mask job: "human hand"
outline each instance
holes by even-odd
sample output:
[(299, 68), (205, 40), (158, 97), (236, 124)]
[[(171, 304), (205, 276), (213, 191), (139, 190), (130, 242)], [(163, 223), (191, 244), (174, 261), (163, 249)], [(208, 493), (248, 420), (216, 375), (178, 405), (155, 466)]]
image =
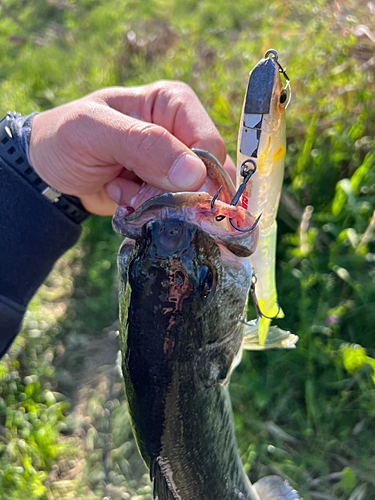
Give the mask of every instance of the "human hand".
[(100, 215), (112, 215), (119, 204), (129, 204), (141, 187), (143, 181), (165, 191), (197, 191), (203, 184), (206, 177), (205, 165), (188, 149), (193, 147), (207, 150), (222, 162), (231, 176), (235, 177), (235, 167), (227, 156), (223, 140), (195, 94), (187, 85), (180, 82), (161, 81), (145, 86), (128, 88), (120, 87), (103, 89), (71, 103), (34, 116), (30, 138), (29, 155), (34, 169), (45, 182), (62, 193), (78, 196), (87, 210)]

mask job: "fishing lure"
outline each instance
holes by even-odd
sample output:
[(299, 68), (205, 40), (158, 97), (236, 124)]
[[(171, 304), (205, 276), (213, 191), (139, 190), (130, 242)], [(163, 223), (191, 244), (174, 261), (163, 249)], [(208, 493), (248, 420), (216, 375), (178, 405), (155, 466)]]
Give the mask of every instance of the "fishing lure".
[[(264, 58), (251, 71), (244, 101), (238, 136), (237, 167), (237, 186), (243, 188), (240, 200), (240, 205), (252, 214), (258, 214), (259, 230), (259, 242), (256, 251), (250, 258), (251, 265), (254, 271), (251, 292), (257, 312), (257, 319), (247, 324), (244, 347), (249, 349), (273, 347), (279, 336), (284, 337), (287, 333), (270, 324), (272, 320), (284, 316), (283, 312), (278, 304), (275, 277), (276, 234), (277, 230), (276, 216), (279, 203), (284, 172), (284, 162), (286, 146), (285, 110), (290, 101), (291, 95), (289, 78), (279, 62), (277, 52), (271, 48), (266, 53)], [(286, 84), (282, 83), (281, 76), (285, 78)], [(267, 343), (267, 335), (271, 336)]]

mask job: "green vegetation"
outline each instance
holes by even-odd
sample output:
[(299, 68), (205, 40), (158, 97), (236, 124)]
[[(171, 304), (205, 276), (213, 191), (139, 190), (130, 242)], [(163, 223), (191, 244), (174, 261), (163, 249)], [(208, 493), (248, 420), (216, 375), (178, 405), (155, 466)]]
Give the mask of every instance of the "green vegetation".
[[(283, 200), (279, 212), (278, 291), (285, 318), (277, 323), (300, 336), (296, 351), (247, 353), (233, 375), (231, 389), (240, 453), (252, 480), (274, 472), (289, 480), (306, 500), (375, 500), (375, 385), (375, 244), (373, 215), (375, 206), (375, 65), (373, 61), (375, 4), (353, 0), (343, 2), (282, 0), (274, 2), (199, 0), (105, 0), (0, 0), (0, 74), (1, 116), (9, 109), (25, 113), (54, 107), (107, 85), (137, 85), (160, 79), (179, 79), (191, 84), (225, 139), (229, 153), (235, 157), (238, 124), (248, 72), (269, 47), (277, 49), (291, 79), (293, 96), (288, 112), (288, 147)], [(129, 424), (119, 380), (108, 362), (95, 358), (95, 349), (114, 345), (109, 326), (115, 321), (117, 309), (115, 254), (120, 241), (112, 232), (109, 219), (92, 218), (86, 222), (81, 243), (64, 257), (32, 303), (23, 331), (0, 367), (0, 498), (10, 500), (26, 499), (150, 499), (150, 490), (130, 435)], [(96, 366), (89, 365), (89, 357), (101, 365), (94, 384), (88, 374), (95, 374)]]

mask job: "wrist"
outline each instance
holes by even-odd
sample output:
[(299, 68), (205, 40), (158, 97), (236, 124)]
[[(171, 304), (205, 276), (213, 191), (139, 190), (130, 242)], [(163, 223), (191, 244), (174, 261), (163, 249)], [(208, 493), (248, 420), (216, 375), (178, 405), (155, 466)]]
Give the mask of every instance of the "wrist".
[(50, 186), (60, 192), (60, 189), (54, 179), (54, 173), (53, 162), (51, 158), (48, 158), (48, 153), (46, 153), (44, 145), (45, 145), (46, 141), (50, 140), (53, 134), (52, 129), (52, 125), (50, 121), (45, 119), (50, 111), (44, 112), (34, 116), (32, 122), (32, 128), (31, 126), (28, 139), (28, 152), (30, 164), (39, 177)]
[(38, 192), (38, 194), (51, 203), (59, 210), (63, 212), (69, 219), (76, 223), (80, 223), (90, 215), (83, 207), (79, 199), (74, 197), (63, 195), (59, 192), (47, 184), (38, 174), (31, 165), (28, 155), (28, 147), (31, 129), (31, 123), (35, 114), (25, 117), (15, 113), (8, 113), (0, 122), (0, 157), (4, 159), (17, 173), (21, 177), (28, 182), (31, 188)]

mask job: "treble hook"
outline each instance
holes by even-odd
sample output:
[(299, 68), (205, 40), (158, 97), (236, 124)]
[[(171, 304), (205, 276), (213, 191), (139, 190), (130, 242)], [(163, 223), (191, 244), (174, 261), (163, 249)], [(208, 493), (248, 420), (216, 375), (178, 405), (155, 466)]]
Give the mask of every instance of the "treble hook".
[(261, 317), (262, 315), (255, 293), (255, 285), (257, 282), (257, 278), (255, 272), (252, 276), (251, 280), (250, 291), (254, 306), (256, 310), (257, 316), (257, 317)]
[[(240, 173), (243, 178), (243, 180), (238, 189), (231, 203), (232, 206), (235, 206), (238, 202), (245, 188), (251, 177), (256, 171), (257, 167), (255, 162), (250, 159), (243, 161)], [(235, 229), (241, 232), (248, 232), (254, 230), (259, 221), (262, 214), (261, 214), (251, 227), (247, 229), (243, 229), (239, 228), (234, 224), (232, 219), (229, 219), (231, 226)], [(252, 166), (251, 171), (248, 164)]]
[[(240, 185), (237, 191), (230, 204), (231, 206), (235, 206), (238, 202), (247, 184), (251, 177), (256, 171), (257, 168), (256, 164), (253, 160), (249, 159), (243, 162), (240, 173), (243, 178), (243, 181)], [(243, 229), (239, 228), (234, 224), (232, 219), (229, 219), (231, 226), (235, 229), (241, 232), (247, 232), (251, 231), (255, 228), (259, 221), (262, 214), (261, 214), (251, 227), (247, 229)], [(213, 209), (216, 200), (221, 190), (222, 185), (211, 200), (211, 209)], [(226, 216), (220, 215), (216, 217), (216, 221), (219, 222), (225, 219)], [(248, 164), (250, 164), (252, 168), (250, 170)]]
[(215, 202), (219, 195), (222, 188), (222, 186), (220, 186), (220, 187), (214, 196), (211, 201), (211, 209), (215, 208), (214, 207)]
[[(240, 173), (244, 180), (243, 180), (236, 193), (231, 203), (233, 206), (237, 204), (247, 184), (251, 177), (256, 171), (257, 167), (255, 162), (252, 160), (248, 159), (243, 162)], [(248, 164), (251, 164), (252, 168), (253, 169), (249, 170)]]
[(277, 314), (273, 317), (269, 317), (262, 313), (255, 293), (255, 285), (257, 282), (257, 278), (255, 273), (254, 273), (251, 280), (250, 291), (254, 305), (255, 309), (256, 309), (257, 317), (263, 317), (270, 320), (273, 320), (277, 318), (280, 312), (281, 308), (279, 304), (277, 302), (278, 310)]
[(248, 232), (254, 230), (258, 223), (262, 215), (261, 213), (259, 216), (251, 227), (247, 229), (243, 229), (236, 227), (232, 220), (233, 219), (229, 219), (229, 221), (232, 227), (237, 230), (241, 232)]
[[(219, 195), (222, 188), (222, 186), (220, 186), (220, 187), (214, 196), (211, 201), (211, 209), (215, 208), (214, 207), (215, 202)], [(216, 219), (219, 223), (221, 221), (226, 217), (221, 215), (222, 216), (217, 216)]]

